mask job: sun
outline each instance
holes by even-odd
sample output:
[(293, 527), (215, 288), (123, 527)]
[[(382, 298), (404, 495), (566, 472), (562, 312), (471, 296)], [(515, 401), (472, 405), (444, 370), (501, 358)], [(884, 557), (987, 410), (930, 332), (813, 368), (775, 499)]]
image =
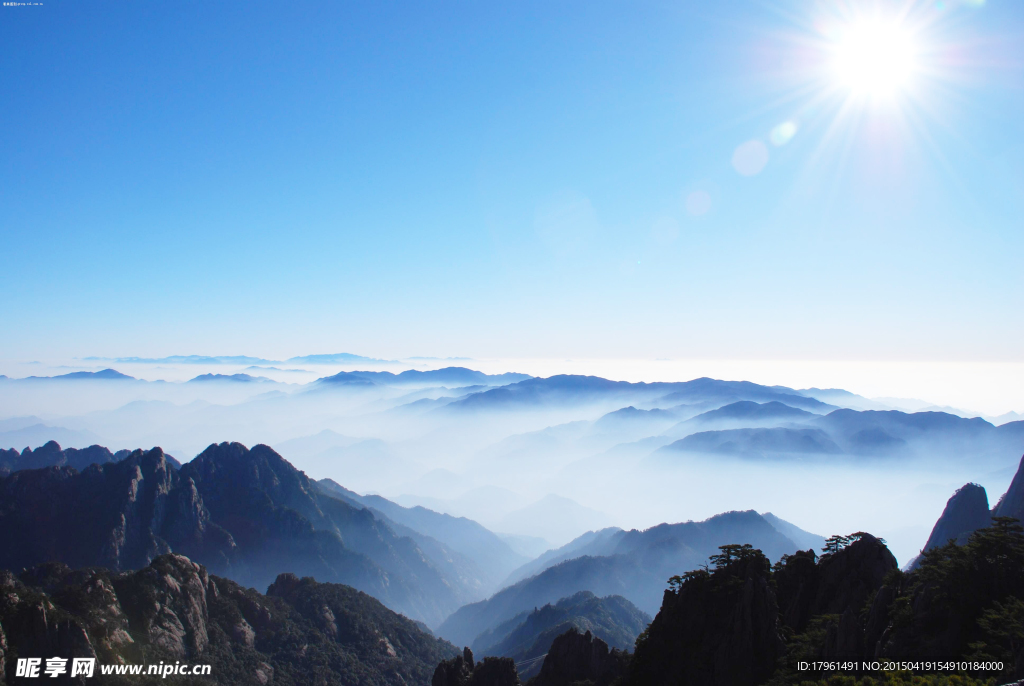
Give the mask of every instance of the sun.
[(835, 76), (840, 85), (857, 96), (892, 96), (907, 88), (916, 70), (916, 47), (912, 35), (896, 23), (879, 20), (862, 20), (845, 28), (834, 48), (833, 63)]

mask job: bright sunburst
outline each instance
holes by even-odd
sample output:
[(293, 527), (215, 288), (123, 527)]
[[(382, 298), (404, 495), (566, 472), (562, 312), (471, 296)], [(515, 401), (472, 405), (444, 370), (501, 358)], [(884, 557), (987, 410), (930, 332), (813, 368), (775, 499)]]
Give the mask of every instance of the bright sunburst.
[(895, 94), (907, 86), (916, 69), (914, 37), (895, 22), (874, 19), (862, 20), (845, 27), (834, 49), (834, 70), (839, 82), (854, 94), (875, 96)]

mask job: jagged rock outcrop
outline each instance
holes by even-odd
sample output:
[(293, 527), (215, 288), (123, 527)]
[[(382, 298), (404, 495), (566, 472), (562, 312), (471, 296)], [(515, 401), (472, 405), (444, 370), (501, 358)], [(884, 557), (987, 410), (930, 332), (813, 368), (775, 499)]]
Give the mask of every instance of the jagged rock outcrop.
[(513, 659), (501, 657), (487, 657), (476, 664), (467, 686), (520, 686), (520, 682)]
[(158, 557), (150, 565), (136, 573), (113, 581), (117, 596), (139, 641), (159, 648), (161, 652), (182, 660), (194, 658), (203, 653), (209, 642), (207, 627), (209, 616), (207, 601), (207, 591), (210, 586), (210, 580), (205, 568), (180, 555), (171, 554)]
[(462, 654), (441, 662), (436, 667), (431, 680), (431, 686), (520, 686), (520, 681), (513, 661), (508, 658), (488, 657), (481, 661), (474, 663), (472, 651), (466, 646)]
[(467, 686), (475, 665), (472, 652), (469, 647), (465, 647), (462, 654), (438, 664), (432, 676), (431, 686)]
[(630, 683), (639, 686), (650, 684), (705, 684), (709, 686), (752, 686), (766, 680), (772, 673), (784, 647), (776, 598), (769, 582), (769, 562), (758, 550), (752, 556), (730, 562), (709, 573), (696, 573), (674, 590), (666, 590), (661, 609), (648, 629), (647, 635), (639, 640), (630, 672)]
[[(783, 622), (795, 633), (805, 632), (813, 618), (825, 615), (838, 617), (827, 624), (825, 641), (820, 654), (821, 659), (848, 657), (873, 656), (886, 623), (888, 604), (877, 598), (887, 575), (897, 568), (897, 561), (881, 540), (869, 534), (859, 532), (850, 544), (836, 552), (825, 555), (818, 560), (813, 551), (803, 551), (783, 559), (774, 576), (778, 601)], [(863, 621), (860, 612), (870, 602), (871, 610)]]
[(629, 654), (615, 649), (610, 650), (605, 642), (595, 637), (588, 631), (583, 635), (573, 628), (559, 636), (553, 641), (536, 680), (531, 682), (532, 686), (568, 686), (581, 682), (589, 683), (595, 686), (605, 686), (624, 675), (629, 665)]
[[(228, 580), (208, 574), (205, 568), (180, 555), (170, 554), (158, 557), (142, 571), (117, 573), (101, 568), (74, 570), (56, 562), (28, 569), (18, 576), (0, 570), (0, 666), (12, 684), (14, 666), (8, 657), (95, 657), (100, 664), (136, 664), (180, 661), (211, 664), (216, 683), (230, 686), (256, 684), (360, 683), (375, 686), (406, 686), (426, 683), (436, 663), (456, 653), (455, 647), (420, 630), (414, 622), (387, 609), (381, 603), (350, 587), (284, 575), (271, 586), (272, 594), (265, 596)], [(58, 679), (54, 683), (122, 683), (97, 676), (87, 681)]]
[(1024, 456), (1022, 458), (1017, 471), (1007, 491), (998, 502), (992, 513), (992, 516), (1003, 517), (1012, 517), (1019, 520), (1024, 521)]

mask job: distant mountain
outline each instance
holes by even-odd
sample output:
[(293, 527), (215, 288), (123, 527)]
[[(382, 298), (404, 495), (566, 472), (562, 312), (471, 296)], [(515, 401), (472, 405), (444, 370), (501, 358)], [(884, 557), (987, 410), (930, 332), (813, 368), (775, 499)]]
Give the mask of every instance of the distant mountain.
[(610, 522), (610, 517), (605, 513), (583, 506), (571, 499), (553, 494), (548, 494), (536, 502), (511, 512), (500, 519), (496, 525), (498, 530), (515, 534), (534, 535), (542, 535), (556, 544), (573, 539), (581, 533), (591, 529), (607, 526)]
[(994, 425), (998, 426), (1012, 422), (1018, 422), (1024, 420), (1024, 413), (1013, 412), (1011, 411), (998, 416), (990, 417), (989, 419)]
[(828, 454), (833, 455), (842, 453), (842, 449), (822, 429), (773, 428), (761, 428), (757, 429), (735, 429), (694, 433), (657, 451), (663, 454), (674, 452), (685, 452), (757, 457), (814, 454)]
[[(216, 575), (181, 555), (164, 554), (136, 572), (114, 573), (98, 567), (73, 571), (64, 564), (50, 563), (23, 570), (17, 575), (0, 570), (0, 585), (5, 591), (5, 602), (0, 605), (0, 619), (5, 633), (6, 683), (19, 683), (11, 656), (49, 658), (94, 658), (101, 664), (175, 665), (182, 662), (210, 665), (213, 682), (225, 686), (329, 684), (365, 684), (369, 686), (407, 686), (427, 683), (437, 663), (457, 653), (454, 646), (429, 634), (413, 621), (390, 610), (375, 599), (351, 587), (283, 574), (268, 587), (265, 595)], [(116, 683), (100, 675), (98, 666), (94, 675), (99, 683)], [(207, 679), (180, 678), (185, 683), (207, 683)]]
[(551, 542), (541, 537), (520, 535), (503, 533), (498, 533), (499, 538), (505, 542), (513, 551), (527, 559), (534, 559), (541, 555), (552, 548)]
[[(114, 362), (123, 363), (158, 364), (232, 364), (236, 365), (243, 364), (274, 364), (274, 361), (256, 357), (244, 356), (212, 356), (190, 355), (175, 355), (159, 358), (127, 357), (112, 358)], [(111, 358), (92, 357), (82, 358), (87, 361), (96, 360), (106, 360)]]
[(820, 414), (836, 409), (833, 405), (803, 395), (793, 389), (780, 386), (765, 386), (745, 381), (724, 381), (704, 377), (683, 383), (665, 384), (673, 387), (670, 393), (660, 399), (659, 403), (681, 403), (705, 401), (715, 399), (721, 401), (723, 405), (742, 400), (747, 400), (762, 403), (776, 401), (792, 407)]
[(401, 474), (410, 478), (422, 470), (419, 465), (399, 453), (389, 444), (379, 439), (373, 438), (357, 441), (347, 446), (332, 447), (318, 453), (304, 456), (301, 462), (302, 466), (311, 472), (319, 474), (329, 473), (344, 474), (347, 482), (354, 488), (362, 490), (370, 490), (393, 481), (395, 474)]
[(590, 632), (612, 647), (631, 651), (638, 635), (651, 623), (651, 617), (621, 596), (598, 597), (588, 591), (583, 591), (528, 613), (523, 613), (477, 638), (471, 648), (475, 654), (509, 657), (521, 666), (518, 673), (523, 680), (539, 672), (542, 664), (540, 660), (548, 651), (555, 638), (574, 627), (581, 633)]
[(286, 361), (290, 363), (307, 364), (344, 364), (367, 363), (387, 363), (392, 361), (373, 358), (347, 353), (336, 353), (334, 354), (323, 354), (309, 355), (290, 358)]
[(107, 449), (97, 445), (82, 450), (70, 449), (62, 450), (58, 442), (50, 441), (33, 451), (27, 447), (20, 453), (16, 450), (0, 450), (0, 475), (6, 476), (21, 469), (36, 469), (53, 466), (70, 466), (80, 470), (92, 464), (104, 464), (117, 461), (127, 456), (128, 450), (116, 455)]
[(775, 529), (795, 543), (801, 551), (810, 549), (816, 551), (822, 550), (826, 542), (826, 538), (820, 535), (808, 532), (787, 521), (783, 520), (770, 512), (765, 512), (760, 515), (772, 525)]
[(996, 437), (999, 433), (995, 427), (981, 418), (966, 419), (955, 415), (939, 412), (922, 412), (908, 413), (895, 410), (885, 411), (860, 411), (841, 409), (815, 420), (813, 424), (827, 431), (851, 453), (867, 453), (884, 452), (900, 449), (912, 441), (927, 441), (941, 444), (944, 448), (971, 447), (983, 440)]
[(292, 460), (294, 455), (309, 456), (315, 455), (335, 447), (348, 447), (364, 439), (344, 435), (328, 429), (324, 429), (316, 434), (294, 438), (275, 444), (274, 448), (287, 459)]
[(619, 434), (627, 432), (640, 438), (658, 434), (676, 423), (681, 419), (679, 410), (673, 409), (652, 409), (646, 410), (638, 409), (632, 406), (628, 406), (604, 415), (594, 422), (592, 428), (593, 432), (606, 432)]
[(965, 418), (941, 412), (862, 411), (840, 409), (823, 416), (804, 416), (798, 424), (779, 419), (780, 426), (764, 428), (743, 428), (703, 431), (689, 435), (661, 449), (663, 456), (679, 451), (763, 458), (812, 455), (893, 456), (956, 459), (967, 452), (979, 459), (1002, 461), (1008, 452), (1016, 453), (1024, 441), (1024, 423), (1013, 422), (996, 427), (981, 418)]
[[(81, 471), (93, 464), (107, 464), (123, 460), (132, 453), (128, 450), (120, 450), (115, 453), (104, 447), (95, 445), (82, 449), (68, 448), (64, 449), (55, 441), (50, 441), (35, 450), (27, 448), (22, 451), (0, 449), (0, 476), (5, 476), (20, 470), (50, 467), (70, 467)], [(176, 468), (180, 468), (180, 462), (166, 454), (165, 459)]]
[(13, 430), (0, 432), (0, 447), (12, 447), (41, 446), (52, 440), (68, 446), (79, 446), (84, 447), (102, 442), (101, 438), (91, 431), (52, 426), (42, 423), (38, 423)]
[(115, 570), (140, 568), (162, 553), (181, 552), (248, 586), (265, 587), (282, 571), (347, 583), (370, 593), (389, 606), (413, 618), (436, 623), (473, 595), (457, 578), (446, 577), (410, 537), (402, 537), (368, 511), (320, 494), (307, 478), (268, 447), (224, 443), (210, 447), (179, 470), (171, 466), (161, 450), (136, 451), (120, 462), (93, 465), (80, 472), (68, 466), (18, 471), (0, 481), (0, 566), (17, 569), (55, 558), (72, 566), (102, 566)]
[(512, 572), (502, 585), (508, 586), (535, 575), (550, 567), (567, 560), (586, 555), (601, 556), (614, 554), (615, 547), (623, 530), (617, 527), (610, 527), (596, 531), (588, 531), (563, 546), (545, 552), (535, 559), (528, 562)]
[(220, 382), (239, 383), (268, 382), (273, 381), (267, 377), (257, 376), (253, 376), (244, 373), (240, 373), (228, 375), (207, 373), (202, 375), (197, 376), (188, 381), (189, 383), (198, 382)]
[(579, 405), (616, 403), (621, 407), (627, 404), (648, 404), (662, 408), (682, 404), (718, 400), (722, 405), (741, 400), (751, 400), (760, 402), (777, 401), (814, 412), (823, 413), (835, 408), (819, 401), (799, 394), (791, 389), (762, 386), (748, 382), (722, 381), (706, 378), (676, 383), (634, 383), (610, 380), (592, 376), (558, 375), (546, 378), (532, 378), (500, 388), (470, 395), (447, 406), (451, 411), (469, 411), (543, 408), (571, 403)]
[(828, 389), (810, 388), (796, 391), (801, 394), (841, 408), (846, 408), (856, 410), (884, 410), (897, 409), (882, 402), (864, 397), (845, 390), (832, 388)]
[(33, 376), (27, 377), (23, 380), (107, 380), (134, 380), (134, 377), (129, 376), (110, 368), (94, 372), (82, 371), (47, 377), (43, 376)]
[(532, 378), (525, 374), (510, 373), (491, 375), (461, 367), (449, 367), (442, 369), (427, 371), (407, 370), (397, 374), (384, 371), (361, 371), (343, 372), (319, 379), (316, 383), (320, 385), (340, 384), (351, 385), (364, 385), (368, 382), (375, 385), (391, 386), (412, 385), (447, 385), (464, 386), (481, 385), (485, 386), (504, 385)]
[(19, 430), (37, 425), (44, 424), (45, 420), (37, 416), (29, 415), (9, 418), (0, 420), (0, 432), (7, 432)]
[(685, 435), (703, 431), (742, 428), (758, 428), (777, 427), (781, 424), (807, 421), (818, 416), (814, 413), (792, 407), (777, 401), (759, 403), (752, 401), (739, 401), (700, 414), (675, 425), (666, 434), (673, 436)]
[(322, 479), (316, 483), (323, 492), (346, 499), (368, 508), (379, 515), (421, 534), (432, 538), (473, 561), (483, 575), (481, 579), (484, 592), (488, 594), (494, 591), (509, 572), (524, 563), (528, 559), (517, 553), (501, 538), (473, 520), (436, 512), (420, 506), (404, 507), (377, 495), (360, 495), (342, 487), (331, 479)]
[[(606, 556), (632, 550), (635, 544), (623, 547), (623, 541), (633, 532), (626, 532), (616, 526), (596, 531), (587, 532), (562, 547), (547, 551), (511, 573), (503, 585), (507, 586), (539, 573), (545, 569), (563, 561), (586, 555), (593, 556)], [(825, 543), (824, 537), (803, 530), (769, 512), (759, 515), (776, 530), (800, 549), (813, 548), (818, 551)], [(692, 536), (693, 522), (684, 524), (664, 525), (650, 529), (652, 545), (662, 545), (661, 538), (654, 538), (655, 531), (662, 537), (661, 527), (669, 527), (665, 530), (670, 538), (677, 535), (684, 538)], [(718, 524), (718, 518), (724, 518), (725, 514), (698, 524)], [(727, 537), (724, 532), (716, 532), (714, 536)], [(778, 553), (779, 548), (774, 548), (773, 553)]]
[[(469, 645), (481, 634), (496, 627), (521, 613), (587, 589), (598, 595), (622, 595), (647, 613), (657, 611), (668, 578), (699, 566), (722, 545), (730, 543), (750, 543), (776, 561), (783, 555), (796, 552), (799, 547), (754, 511), (723, 513), (704, 521), (659, 525), (643, 531), (613, 530), (589, 537), (589, 543), (575, 547), (568, 558), (500, 591), (487, 600), (465, 606), (446, 619), (437, 632), (457, 644)], [(564, 559), (556, 554), (551, 561)]]

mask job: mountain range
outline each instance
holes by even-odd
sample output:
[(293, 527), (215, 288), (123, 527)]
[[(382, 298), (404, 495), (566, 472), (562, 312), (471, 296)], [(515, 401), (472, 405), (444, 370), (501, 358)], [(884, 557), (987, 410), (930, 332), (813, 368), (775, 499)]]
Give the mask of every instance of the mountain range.
[(660, 525), (643, 531), (612, 529), (587, 534), (556, 551), (550, 551), (509, 576), (506, 587), (486, 600), (466, 605), (447, 618), (437, 629), (440, 634), (459, 644), (472, 646), (480, 638), (520, 614), (586, 590), (599, 595), (621, 595), (650, 615), (657, 611), (667, 579), (683, 570), (696, 568), (722, 545), (736, 542), (753, 544), (775, 560), (798, 549), (797, 545), (755, 511), (723, 513), (704, 521)]
[(115, 570), (138, 569), (160, 554), (179, 552), (244, 585), (264, 588), (282, 571), (353, 585), (412, 618), (435, 624), (480, 592), (479, 581), (460, 573), (462, 557), (436, 541), (421, 540), (432, 550), (429, 555), (409, 536), (401, 535), (367, 509), (326, 495), (312, 482), (268, 447), (224, 443), (211, 447), (179, 469), (158, 449), (137, 451), (115, 462), (101, 449), (92, 451), (108, 461), (77, 469), (68, 465), (18, 471), (0, 479), (0, 567), (18, 569), (53, 560), (75, 567), (98, 565)]
[(589, 632), (610, 646), (622, 650), (631, 650), (637, 638), (651, 622), (651, 617), (620, 596), (598, 597), (588, 591), (582, 591), (529, 612), (522, 613), (478, 637), (471, 646), (474, 654), (489, 655), (512, 658), (517, 666), (520, 677), (525, 678), (538, 674), (541, 668), (543, 656), (547, 654), (556, 637), (571, 629), (584, 633)]

